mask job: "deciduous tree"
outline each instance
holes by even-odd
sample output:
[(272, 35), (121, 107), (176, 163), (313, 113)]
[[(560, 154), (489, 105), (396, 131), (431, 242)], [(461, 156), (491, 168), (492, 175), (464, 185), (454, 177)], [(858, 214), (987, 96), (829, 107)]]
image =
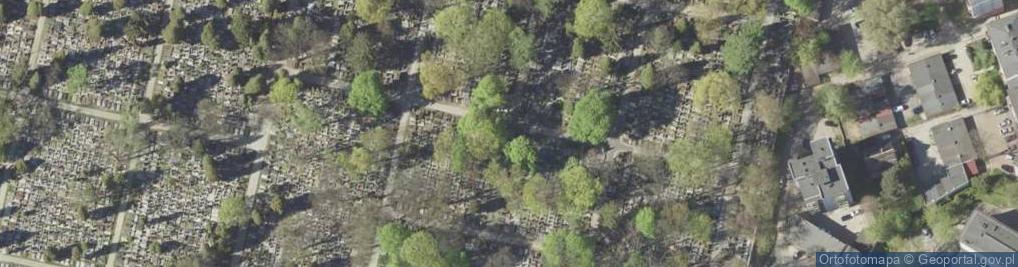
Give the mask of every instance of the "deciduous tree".
[(911, 28), (918, 19), (916, 10), (908, 5), (911, 3), (907, 1), (891, 0), (865, 0), (862, 3), (856, 16), (863, 19), (860, 28), (864, 40), (875, 46), (878, 50), (889, 53), (900, 47), (900, 43), (904, 41), (909, 33)]
[(372, 116), (378, 116), (383, 114), (388, 107), (388, 103), (385, 96), (382, 91), (382, 87), (380, 79), (380, 74), (376, 71), (372, 70), (359, 73), (353, 80), (347, 102), (348, 105), (360, 112)]
[(542, 261), (544, 266), (551, 267), (595, 267), (594, 252), (592, 244), (582, 235), (572, 230), (563, 230), (555, 230), (544, 236), (541, 246)]
[(598, 89), (593, 89), (576, 102), (571, 112), (567, 127), (567, 132), (571, 139), (592, 144), (598, 144), (602, 143), (606, 140), (614, 122), (617, 112), (616, 108), (610, 93), (604, 90)]

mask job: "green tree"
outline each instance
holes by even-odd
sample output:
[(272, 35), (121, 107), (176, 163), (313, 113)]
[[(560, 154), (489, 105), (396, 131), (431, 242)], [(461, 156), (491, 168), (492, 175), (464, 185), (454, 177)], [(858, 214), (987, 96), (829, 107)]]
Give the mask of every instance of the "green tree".
[(545, 18), (552, 14), (555, 5), (561, 1), (559, 0), (534, 0), (534, 7), (540, 14), (544, 18)]
[(784, 0), (784, 4), (792, 10), (801, 16), (808, 16), (815, 11), (816, 5), (815, 0)]
[(983, 106), (1000, 106), (1005, 104), (1005, 87), (998, 72), (994, 71), (987, 71), (979, 75), (976, 82), (976, 90), (974, 99), (977, 104)]
[(298, 102), (290, 105), (288, 121), (297, 126), (297, 128), (303, 132), (308, 133), (317, 131), (322, 128), (322, 119), (315, 111), (306, 105)]
[(577, 101), (571, 110), (566, 131), (572, 140), (594, 144), (599, 144), (604, 142), (607, 138), (615, 119), (617, 112), (611, 94), (607, 91), (600, 89), (593, 89)]
[(275, 194), (275, 192), (272, 196), (270, 203), (270, 209), (274, 212), (279, 215), (282, 215), (284, 211), (284, 204), (285, 200), (284, 199), (280, 194)]
[(527, 33), (520, 27), (516, 27), (509, 35), (509, 40), (510, 64), (515, 70), (522, 71), (527, 69), (529, 63), (532, 62), (535, 55), (534, 35)]
[(851, 78), (856, 76), (863, 71), (865, 67), (859, 57), (856, 53), (850, 50), (845, 50), (839, 55), (840, 61), (840, 69), (841, 73)]
[(671, 25), (663, 24), (654, 28), (654, 29), (651, 33), (650, 38), (648, 44), (655, 52), (659, 53), (663, 53), (672, 47), (675, 39), (675, 29)]
[(358, 111), (376, 117), (382, 115), (388, 107), (388, 103), (385, 96), (382, 91), (382, 87), (380, 79), (380, 74), (376, 71), (372, 70), (359, 73), (354, 79), (352, 83), (350, 92), (347, 100), (347, 104)]
[(605, 0), (581, 0), (574, 11), (573, 31), (580, 37), (586, 39), (597, 39), (609, 50), (614, 50), (619, 48), (618, 41), (618, 35), (613, 12), (609, 3)]
[(140, 13), (132, 10), (129, 14), (127, 23), (124, 27), (123, 31), (124, 35), (128, 40), (130, 42), (136, 44), (138, 40), (146, 36), (148, 27), (148, 21), (143, 18)]
[(438, 248), (438, 242), (431, 234), (426, 231), (420, 231), (411, 235), (404, 240), (400, 250), (400, 258), (411, 266), (416, 267), (436, 267), (447, 266)]
[(256, 95), (260, 94), (265, 91), (265, 84), (264, 79), (261, 74), (256, 74), (256, 75), (248, 79), (244, 86), (244, 93), (247, 95)]
[(531, 140), (525, 136), (518, 136), (506, 145), (503, 152), (508, 160), (513, 164), (525, 170), (534, 171), (537, 159), (537, 153)]
[(640, 73), (640, 83), (643, 89), (647, 90), (649, 89), (653, 89), (655, 85), (655, 69), (652, 63), (648, 63), (641, 68)]
[(452, 44), (454, 54), (462, 56), (466, 64), (466, 68), (470, 74), (477, 75), (492, 71), (498, 64), (501, 60), (503, 54), (509, 47), (509, 34), (513, 30), (514, 26), (511, 20), (503, 10), (490, 9), (485, 11), (481, 19), (473, 28), (466, 39), (457, 41)]
[(502, 106), (505, 102), (504, 95), (507, 90), (507, 86), (504, 80), (498, 76), (489, 74), (485, 76), (480, 80), (475, 88), (470, 95), (471, 97), (470, 108), (475, 110), (486, 111)]
[(689, 219), (687, 228), (689, 233), (692, 237), (695, 240), (705, 244), (710, 242), (710, 238), (713, 233), (714, 221), (710, 216), (702, 212), (693, 212), (689, 215)]
[(341, 167), (352, 174), (357, 175), (361, 175), (369, 173), (373, 168), (375, 161), (373, 154), (368, 150), (362, 147), (355, 147), (348, 153), (340, 154), (337, 159)]
[(767, 93), (760, 91), (754, 95), (753, 106), (754, 113), (764, 125), (764, 127), (773, 132), (777, 132), (786, 128), (789, 120), (790, 106), (782, 104), (779, 99)]
[(259, 0), (259, 7), (262, 13), (270, 16), (274, 13), (276, 9), (279, 4), (278, 0)]
[(220, 203), (218, 213), (218, 218), (220, 223), (228, 227), (238, 226), (246, 224), (250, 218), (248, 209), (243, 196), (233, 196), (223, 199)]
[(464, 139), (468, 153), (471, 158), (481, 160), (497, 158), (501, 152), (501, 146), (507, 142), (503, 122), (491, 114), (483, 111), (477, 111), (472, 109), (457, 122), (457, 129)]
[(161, 33), (163, 41), (168, 44), (174, 44), (178, 42), (180, 38), (179, 36), (180, 34), (181, 24), (179, 20), (175, 20), (171, 19), (167, 25), (163, 29)]
[(633, 253), (629, 253), (627, 260), (623, 263), (623, 267), (647, 267), (649, 266), (647, 262), (643, 257), (641, 253), (637, 252)]
[(203, 156), (202, 163), (206, 178), (208, 181), (215, 182), (220, 180), (218, 173), (216, 169), (214, 159), (209, 155), (207, 154)]
[(728, 112), (735, 113), (740, 107), (741, 98), (739, 82), (726, 72), (715, 71), (707, 74), (692, 83), (692, 98), (694, 106), (698, 109), (714, 111), (720, 113)]
[(102, 38), (102, 24), (100, 19), (96, 18), (90, 18), (86, 23), (86, 41), (94, 43), (100, 41)]
[(392, 131), (384, 127), (375, 127), (361, 134), (358, 138), (360, 145), (372, 152), (381, 152), (387, 150), (391, 145), (394, 137), (393, 136)]
[(810, 67), (814, 64), (819, 63), (823, 56), (823, 48), (827, 45), (830, 40), (829, 35), (825, 32), (821, 32), (813, 36), (798, 38), (795, 43), (796, 49), (796, 58), (800, 67)]
[(469, 154), (466, 149), (467, 146), (463, 137), (455, 127), (448, 127), (438, 134), (434, 142), (433, 157), (436, 161), (443, 163), (449, 164), (452, 169), (456, 171), (463, 171), (469, 160)]
[(387, 257), (389, 262), (399, 262), (399, 253), (404, 241), (410, 236), (412, 232), (400, 223), (391, 222), (384, 225), (377, 230), (377, 240), (382, 251)]
[(252, 38), (250, 25), (251, 21), (251, 17), (242, 12), (235, 12), (231, 15), (229, 28), (235, 39), (241, 47), (246, 47), (251, 46), (254, 40)]
[(95, 3), (90, 0), (86, 0), (81, 3), (81, 4), (78, 9), (78, 12), (79, 16), (86, 17), (93, 15), (94, 4)]
[(87, 67), (83, 64), (80, 63), (67, 70), (66, 74), (68, 78), (66, 84), (66, 92), (71, 95), (75, 95), (82, 89), (88, 86), (88, 72)]
[(466, 81), (466, 74), (461, 69), (457, 68), (457, 64), (442, 57), (429, 54), (425, 54), (422, 58), (419, 77), (422, 88), (422, 94), (425, 99), (433, 99), (448, 92), (456, 89), (463, 85)]
[(746, 223), (756, 225), (766, 225), (771, 222), (774, 216), (774, 208), (778, 203), (778, 193), (781, 190), (778, 178), (780, 177), (777, 168), (777, 162), (774, 158), (773, 152), (765, 149), (759, 149), (755, 154), (753, 162), (744, 168), (738, 196), (745, 213), (751, 220)]
[(816, 99), (825, 115), (828, 119), (841, 121), (853, 119), (856, 115), (856, 101), (850, 94), (848, 89), (839, 85), (832, 85), (828, 84), (820, 87), (816, 93)]
[(29, 0), (26, 12), (26, 17), (31, 20), (34, 20), (38, 18), (41, 14), (43, 8), (43, 4), (38, 0)]
[(271, 103), (278, 105), (287, 106), (298, 101), (298, 92), (302, 86), (300, 82), (292, 78), (284, 77), (278, 77), (271, 87), (268, 97)]
[(374, 57), (372, 49), (372, 42), (368, 34), (362, 32), (356, 34), (350, 43), (349, 47), (345, 51), (345, 59), (348, 65), (354, 73), (359, 73), (365, 71), (372, 70), (374, 67)]
[(6, 11), (5, 5), (2, 3), (0, 3), (0, 26), (2, 26), (7, 22)]
[(737, 31), (730, 34), (725, 38), (724, 44), (721, 48), (721, 54), (726, 70), (732, 74), (741, 76), (749, 74), (758, 59), (763, 39), (762, 25), (756, 21), (751, 21), (741, 26)]
[(125, 6), (126, 8), (126, 0), (113, 0), (113, 5), (114, 9), (119, 10), (124, 8)]
[(584, 211), (592, 208), (603, 190), (603, 186), (599, 179), (590, 174), (586, 167), (576, 158), (570, 158), (563, 169), (558, 174), (564, 195), (569, 204), (576, 210)]
[(440, 38), (449, 42), (455, 42), (466, 38), (475, 22), (476, 18), (473, 14), (473, 10), (469, 5), (454, 5), (443, 9), (434, 15), (434, 26), (436, 35)]
[(220, 43), (217, 35), (214, 28), (213, 21), (208, 21), (204, 26), (201, 35), (201, 42), (206, 46), (213, 49), (220, 49)]
[(578, 233), (572, 230), (561, 230), (554, 230), (545, 236), (541, 244), (541, 250), (543, 266), (552, 267), (591, 267), (595, 266), (593, 245), (584, 237)]
[(393, 0), (355, 0), (355, 11), (357, 16), (370, 24), (379, 24), (384, 22), (390, 12), (395, 1)]
[(214, 6), (221, 10), (225, 10), (228, 6), (228, 4), (227, 0), (215, 0), (213, 3)]
[(522, 188), (521, 197), (521, 201), (525, 209), (535, 214), (542, 215), (551, 211), (551, 206), (548, 204), (553, 202), (554, 192), (549, 189), (553, 187), (546, 178), (540, 175), (536, 175), (527, 179)]
[(656, 220), (656, 213), (652, 207), (642, 207), (637, 213), (634, 219), (635, 228), (640, 234), (647, 238), (651, 239), (655, 238)]
[(860, 26), (861, 33), (864, 40), (875, 46), (878, 50), (889, 53), (900, 47), (900, 43), (904, 41), (913, 26), (918, 19), (918, 15), (914, 8), (910, 6), (908, 1), (890, 0), (864, 0), (855, 16), (863, 19)]
[(682, 187), (701, 188), (709, 185), (713, 180), (713, 170), (729, 160), (733, 151), (731, 130), (722, 125), (715, 125), (704, 128), (702, 133), (691, 133), (674, 141), (669, 147), (666, 160), (669, 169), (673, 174), (675, 183)]
[(620, 207), (618, 203), (614, 201), (610, 201), (600, 206), (598, 210), (599, 220), (600, 225), (607, 229), (614, 229), (618, 224), (618, 220), (620, 209)]
[(579, 59), (583, 57), (585, 54), (585, 49), (583, 40), (579, 38), (574, 38), (572, 44), (571, 52), (571, 56), (570, 57), (575, 60), (575, 59)]

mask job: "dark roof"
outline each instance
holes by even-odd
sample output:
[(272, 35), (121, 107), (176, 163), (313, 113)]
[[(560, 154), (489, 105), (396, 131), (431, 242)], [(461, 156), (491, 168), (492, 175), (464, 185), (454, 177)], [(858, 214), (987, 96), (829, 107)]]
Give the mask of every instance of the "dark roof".
[(963, 250), (974, 252), (1018, 252), (1018, 232), (992, 214), (995, 212), (984, 204), (974, 210), (968, 219), (963, 230), (959, 238), (959, 243)]
[(848, 205), (854, 202), (842, 168), (836, 157), (831, 138), (814, 140), (810, 145), (810, 154), (788, 162), (790, 174), (794, 180), (808, 206), (812, 208), (824, 210), (831, 210), (835, 209), (843, 204)]
[(942, 55), (936, 55), (911, 64), (909, 66), (910, 73), (913, 86), (920, 97), (924, 111), (930, 117), (938, 115), (959, 108), (960, 104)]
[(932, 127), (931, 132), (936, 149), (940, 159), (939, 165), (946, 167), (946, 172), (940, 177), (931, 177), (934, 182), (926, 185), (926, 190), (925, 195), (928, 202), (936, 202), (954, 193), (968, 185), (969, 181), (969, 177), (964, 165), (969, 162), (975, 160), (978, 156), (964, 119), (957, 119)]
[(858, 125), (860, 135), (859, 139), (864, 139), (884, 133), (898, 128), (897, 122), (891, 109), (883, 109), (872, 117), (859, 122)]
[(1012, 14), (1011, 15), (1000, 17), (987, 22), (986, 25), (988, 37), (1001, 69), (1002, 77), (1006, 84), (1012, 85), (1008, 81), (1013, 80), (1018, 73), (1018, 15)]
[(967, 0), (967, 6), (972, 17), (977, 18), (983, 17), (992, 14), (998, 13), (1004, 10), (1003, 0)]

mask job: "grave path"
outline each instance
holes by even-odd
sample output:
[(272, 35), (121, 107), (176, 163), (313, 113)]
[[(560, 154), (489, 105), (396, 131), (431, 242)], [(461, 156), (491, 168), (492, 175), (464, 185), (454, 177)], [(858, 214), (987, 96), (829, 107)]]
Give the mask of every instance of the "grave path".
[(40, 54), (41, 47), (43, 43), (48, 31), (47, 22), (48, 18), (44, 16), (40, 16), (36, 22), (36, 27), (29, 59), (29, 69), (35, 69), (39, 65), (38, 62)]
[[(264, 162), (263, 155), (267, 150), (271, 140), (271, 136), (274, 135), (277, 129), (274, 123), (270, 120), (266, 120), (261, 124), (260, 138), (254, 142), (248, 144), (246, 147), (257, 152), (259, 156), (257, 160), (254, 161), (254, 164), (258, 164)], [(248, 181), (245, 196), (250, 197), (258, 193), (258, 184), (262, 175), (262, 171), (261, 169), (248, 176)]]

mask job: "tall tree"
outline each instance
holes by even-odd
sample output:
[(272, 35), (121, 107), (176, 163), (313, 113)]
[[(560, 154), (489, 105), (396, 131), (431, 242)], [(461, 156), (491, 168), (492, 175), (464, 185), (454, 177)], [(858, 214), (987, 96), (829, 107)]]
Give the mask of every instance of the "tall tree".
[(982, 106), (1000, 106), (1005, 104), (1005, 87), (999, 73), (994, 71), (989, 71), (981, 73), (976, 82), (976, 90), (974, 99), (976, 103)]
[(567, 162), (564, 168), (559, 172), (558, 177), (561, 183), (565, 198), (572, 207), (574, 211), (584, 211), (592, 208), (603, 190), (603, 186), (599, 179), (590, 174), (586, 167), (576, 158), (570, 158)]
[(571, 139), (592, 144), (599, 144), (604, 142), (607, 138), (616, 117), (617, 111), (610, 92), (600, 89), (595, 89), (590, 91), (579, 100), (574, 106), (571, 112), (567, 127), (567, 132)]
[(900, 43), (904, 41), (909, 33), (912, 27), (918, 19), (918, 15), (914, 8), (909, 6), (910, 1), (888, 0), (864, 0), (856, 16), (863, 19), (860, 28), (864, 40), (870, 43), (881, 51), (890, 53), (900, 47)]
[(531, 34), (526, 33), (522, 28), (516, 27), (509, 35), (509, 39), (510, 65), (515, 69), (519, 71), (526, 70), (529, 63), (534, 60), (535, 52), (534, 41), (535, 37)]
[(438, 242), (431, 234), (426, 231), (420, 231), (411, 235), (403, 241), (400, 251), (401, 259), (413, 267), (440, 267), (447, 265), (441, 254), (438, 246)]
[(378, 24), (383, 23), (390, 12), (395, 1), (393, 0), (355, 0), (355, 11), (357, 16), (370, 24)]
[(610, 50), (618, 49), (618, 34), (613, 11), (607, 0), (581, 0), (574, 11), (573, 31), (580, 37), (587, 39), (598, 39), (604, 46)]
[(709, 185), (713, 180), (714, 169), (729, 161), (733, 151), (731, 130), (722, 125), (715, 125), (704, 128), (702, 133), (690, 133), (683, 137), (676, 140), (670, 145), (666, 158), (667, 165), (674, 177), (674, 182), (681, 187), (694, 188), (701, 188)]
[(87, 67), (83, 64), (80, 63), (67, 70), (67, 73), (66, 92), (71, 95), (74, 95), (82, 89), (88, 85), (88, 78)]
[(376, 71), (372, 70), (359, 73), (354, 79), (352, 83), (350, 92), (346, 103), (360, 112), (364, 113), (371, 116), (378, 116), (384, 113), (388, 106), (388, 103), (382, 89), (382, 85), (380, 79), (380, 74)]
[(463, 137), (468, 151), (471, 158), (482, 160), (497, 158), (502, 152), (501, 147), (506, 141), (505, 127), (502, 121), (489, 112), (472, 109), (457, 122), (457, 128), (459, 132)]
[(26, 12), (26, 17), (31, 20), (35, 20), (36, 19), (41, 15), (42, 15), (43, 8), (43, 4), (38, 0), (29, 0)]
[(534, 171), (537, 160), (537, 154), (532, 141), (527, 136), (518, 136), (508, 143), (503, 152), (508, 160), (513, 164), (520, 167), (525, 170)]
[(637, 213), (634, 219), (634, 225), (637, 231), (643, 236), (651, 239), (655, 238), (656, 220), (656, 213), (652, 207), (642, 207)]
[(777, 132), (785, 129), (788, 121), (788, 106), (781, 103), (779, 99), (769, 94), (762, 92), (757, 92), (754, 97), (753, 106), (754, 112), (767, 129), (773, 132)]
[(812, 14), (815, 10), (816, 6), (816, 0), (783, 0), (784, 4), (799, 15), (802, 16), (808, 16)]
[(213, 24), (213, 21), (208, 21), (204, 26), (201, 35), (201, 40), (204, 45), (212, 49), (220, 49), (220, 43)]
[(715, 71), (705, 75), (694, 82), (692, 86), (692, 98), (694, 106), (699, 109), (713, 111), (721, 113), (726, 112), (736, 112), (740, 107), (741, 98), (739, 83), (727, 73), (723, 72)]
[(219, 222), (227, 226), (239, 226), (247, 223), (250, 218), (248, 210), (243, 196), (234, 196), (232, 197), (227, 197), (220, 202), (218, 214)]
[(251, 36), (250, 22), (251, 20), (249, 16), (242, 12), (234, 12), (231, 16), (230, 24), (229, 28), (235, 39), (241, 47), (247, 47), (251, 45), (254, 41)]
[(552, 267), (591, 267), (595, 266), (594, 251), (592, 244), (584, 237), (573, 230), (563, 230), (555, 230), (544, 236), (541, 246), (541, 250), (543, 266)]
[(94, 6), (94, 2), (90, 0), (86, 0), (81, 3), (81, 4), (78, 9), (78, 12), (79, 16), (86, 17), (91, 16), (93, 13)]
[(735, 75), (747, 75), (752, 69), (758, 58), (763, 37), (762, 25), (757, 21), (751, 21), (740, 26), (739, 30), (729, 35), (725, 38), (725, 42), (721, 49), (722, 58), (724, 62), (725, 69)]
[(504, 95), (507, 90), (505, 81), (500, 77), (489, 74), (480, 80), (475, 88), (470, 95), (471, 97), (470, 108), (473, 109), (485, 111), (502, 106), (505, 102)]
[(465, 73), (462, 69), (458, 68), (458, 64), (451, 61), (443, 57), (430, 54), (426, 54), (422, 56), (419, 79), (422, 86), (422, 94), (425, 99), (433, 99), (448, 92), (459, 88), (465, 83), (467, 78)]
[(848, 88), (838, 85), (832, 85), (828, 84), (820, 87), (816, 93), (817, 102), (828, 119), (841, 121), (854, 119), (856, 115), (856, 102), (854, 98), (849, 92)]
[(345, 60), (353, 73), (358, 73), (369, 70), (374, 69), (374, 54), (372, 46), (373, 46), (374, 42), (372, 42), (370, 37), (367, 33), (361, 32), (356, 34), (345, 51)]
[(99, 18), (90, 18), (86, 23), (86, 40), (93, 43), (97, 42), (102, 39), (102, 30), (103, 26)]
[(383, 253), (384, 253), (389, 262), (399, 262), (399, 253), (404, 241), (411, 235), (411, 231), (401, 224), (395, 222), (391, 222), (384, 225), (377, 230), (377, 240)]

